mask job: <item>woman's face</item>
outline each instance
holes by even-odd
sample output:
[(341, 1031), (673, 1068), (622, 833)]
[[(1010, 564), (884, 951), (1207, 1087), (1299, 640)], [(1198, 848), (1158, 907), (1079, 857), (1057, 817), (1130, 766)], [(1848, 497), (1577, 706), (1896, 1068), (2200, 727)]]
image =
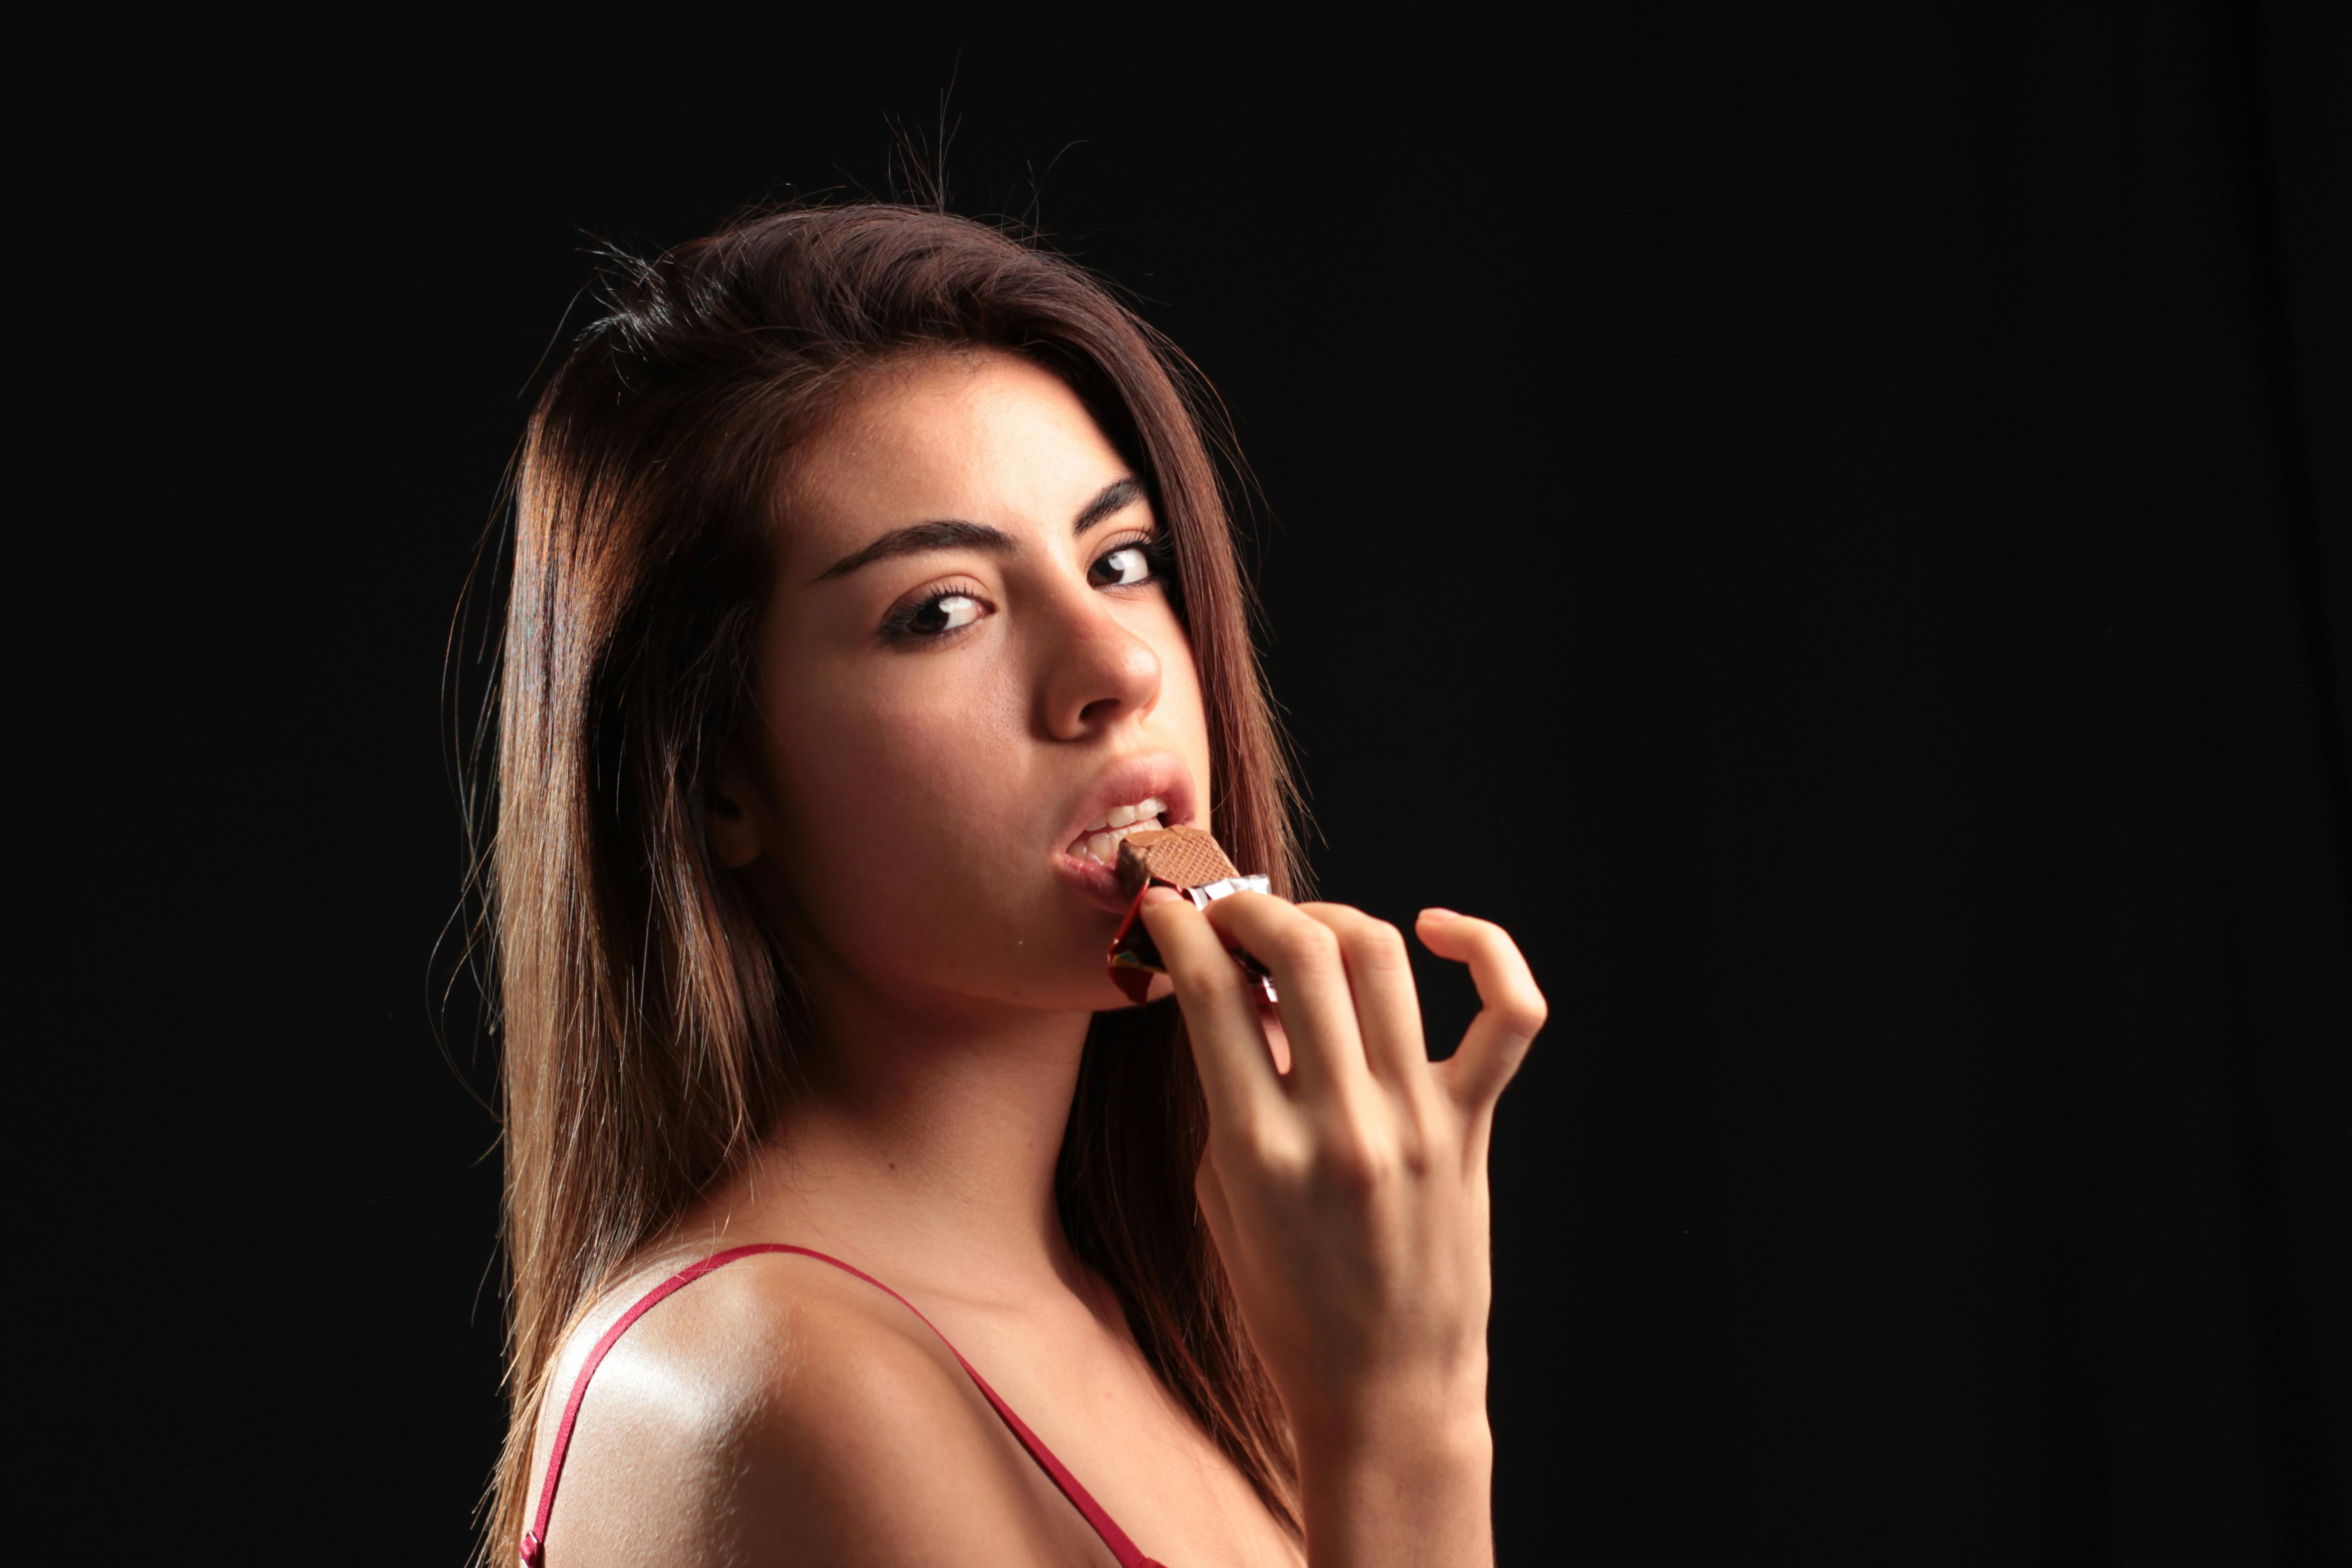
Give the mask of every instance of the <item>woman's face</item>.
[(1024, 360), (994, 353), (929, 356), (877, 373), (842, 415), (798, 448), (786, 490), (781, 565), (759, 640), (761, 730), (756, 752), (727, 771), (714, 831), (721, 858), (746, 870), (815, 987), (845, 983), (890, 1012), (968, 1013), (975, 1004), (1078, 1011), (1122, 1005), (1102, 959), (1125, 900), (1090, 843), (1115, 860), (1111, 820), (1160, 802), (1166, 823), (1208, 823), (1211, 782), (1203, 706), (1190, 647), (1161, 577), (1159, 524), (1132, 472), (1065, 384)]

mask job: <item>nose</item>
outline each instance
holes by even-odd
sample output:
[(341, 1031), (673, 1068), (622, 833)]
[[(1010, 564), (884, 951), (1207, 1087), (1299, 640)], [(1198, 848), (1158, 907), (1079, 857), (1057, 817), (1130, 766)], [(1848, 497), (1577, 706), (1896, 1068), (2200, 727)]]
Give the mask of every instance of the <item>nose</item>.
[(1160, 697), (1162, 662), (1149, 642), (1122, 622), (1100, 595), (1082, 589), (1055, 609), (1054, 633), (1040, 651), (1042, 665), (1038, 685), (1044, 729), (1056, 740), (1081, 740), (1122, 719), (1150, 714)]

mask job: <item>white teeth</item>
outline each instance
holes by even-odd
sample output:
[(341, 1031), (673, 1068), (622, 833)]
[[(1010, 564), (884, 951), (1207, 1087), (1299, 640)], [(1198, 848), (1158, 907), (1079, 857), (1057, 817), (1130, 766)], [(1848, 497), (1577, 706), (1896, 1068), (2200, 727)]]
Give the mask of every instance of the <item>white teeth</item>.
[(1162, 826), (1159, 817), (1168, 809), (1164, 797), (1153, 796), (1131, 805), (1116, 806), (1088, 824), (1072, 852), (1087, 856), (1105, 865), (1115, 865), (1118, 847), (1131, 831)]

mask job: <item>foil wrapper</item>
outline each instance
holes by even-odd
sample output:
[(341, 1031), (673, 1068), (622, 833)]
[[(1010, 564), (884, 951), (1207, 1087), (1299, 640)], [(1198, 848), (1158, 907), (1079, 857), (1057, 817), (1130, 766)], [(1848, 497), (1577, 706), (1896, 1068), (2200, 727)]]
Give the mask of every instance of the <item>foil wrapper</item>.
[[(1166, 973), (1165, 965), (1140, 917), (1143, 894), (1153, 886), (1169, 887), (1204, 910), (1213, 901), (1241, 891), (1271, 892), (1267, 876), (1240, 874), (1213, 836), (1195, 828), (1180, 827), (1133, 833), (1120, 846), (1118, 875), (1132, 899), (1107, 955), (1109, 976), (1136, 1005), (1146, 1002), (1152, 976)], [(1232, 949), (1236, 962), (1255, 979), (1268, 1003), (1276, 998), (1270, 974), (1252, 955)]]

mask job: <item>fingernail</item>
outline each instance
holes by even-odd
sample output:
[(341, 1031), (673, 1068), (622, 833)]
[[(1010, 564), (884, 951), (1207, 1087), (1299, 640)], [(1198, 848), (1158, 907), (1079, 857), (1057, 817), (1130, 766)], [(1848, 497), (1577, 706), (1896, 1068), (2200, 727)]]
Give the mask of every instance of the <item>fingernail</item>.
[(1179, 900), (1181, 896), (1173, 889), (1163, 886), (1152, 886), (1145, 889), (1140, 900), (1142, 907), (1150, 907), (1161, 903)]
[(1420, 919), (1444, 921), (1460, 918), (1456, 911), (1443, 908), (1433, 907), (1420, 910)]

